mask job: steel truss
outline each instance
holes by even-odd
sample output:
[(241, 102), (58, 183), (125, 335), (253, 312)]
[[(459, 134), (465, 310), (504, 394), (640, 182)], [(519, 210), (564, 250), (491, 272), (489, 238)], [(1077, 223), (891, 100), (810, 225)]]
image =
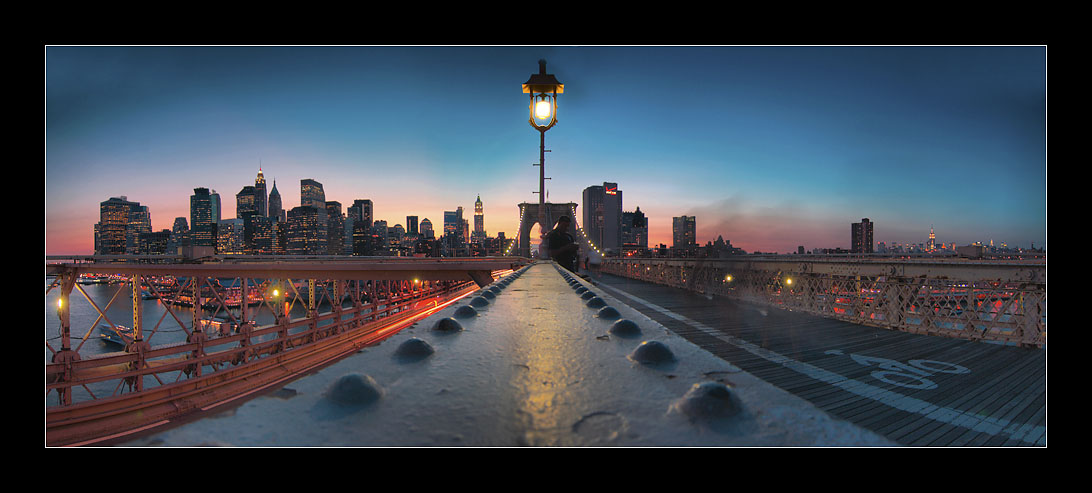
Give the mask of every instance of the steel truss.
[[(67, 263), (47, 264), (47, 273), (56, 276), (46, 293), (59, 288), (60, 347), (45, 343), (52, 360), (46, 364), (47, 446), (92, 443), (161, 425), (193, 412), (210, 409), (282, 383), (352, 353), (387, 336), (526, 263), (526, 259), (506, 258), (439, 260), (434, 259), (302, 260), (277, 258), (264, 261), (225, 261), (201, 264)], [(105, 315), (125, 290), (131, 290), (133, 336), (123, 351), (81, 358), (80, 350), (102, 322), (116, 329), (118, 322)], [(76, 280), (90, 273), (125, 276), (110, 301), (101, 309)], [(88, 330), (73, 333), (69, 317), (70, 295), (75, 288), (99, 315)], [(168, 315), (186, 335), (185, 342), (153, 345)], [(141, 306), (146, 294), (161, 299), (166, 312), (151, 326), (146, 325)], [(89, 385), (105, 381), (115, 390), (109, 395), (95, 395)], [(259, 327), (255, 321), (261, 313), (272, 314), (273, 323)], [(291, 318), (292, 309), (298, 305), (307, 309), (305, 317)], [(218, 279), (231, 279), (236, 289), (223, 287)], [(180, 312), (176, 306), (192, 306), (192, 315)]]
[(805, 312), (867, 325), (910, 332), (1040, 347), (1045, 344), (1046, 324), (1045, 265), (1040, 263), (843, 260), (838, 261), (763, 259), (604, 259), (601, 270), (612, 274), (699, 292)]

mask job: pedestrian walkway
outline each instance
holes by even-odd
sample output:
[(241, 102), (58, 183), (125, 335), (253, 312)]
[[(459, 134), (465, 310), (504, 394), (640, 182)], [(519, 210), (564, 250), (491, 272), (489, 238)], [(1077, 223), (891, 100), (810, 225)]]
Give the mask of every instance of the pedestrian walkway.
[(379, 344), (226, 411), (121, 444), (131, 446), (511, 446), (893, 446), (893, 442), (849, 422), (831, 417), (805, 400), (781, 390), (679, 336), (607, 291), (583, 280), (569, 278), (552, 263), (540, 261), (490, 285)]
[(808, 401), (837, 418), (847, 420), (907, 446), (1043, 446), (1046, 442), (1046, 350), (916, 334), (882, 329), (718, 297), (711, 297), (670, 287), (604, 274), (592, 277), (605, 290), (694, 343), (767, 382)]

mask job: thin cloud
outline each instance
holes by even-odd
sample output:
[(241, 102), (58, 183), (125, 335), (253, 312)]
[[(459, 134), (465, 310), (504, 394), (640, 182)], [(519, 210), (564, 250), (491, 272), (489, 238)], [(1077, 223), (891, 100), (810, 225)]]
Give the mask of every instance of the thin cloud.
[(849, 234), (851, 221), (837, 222), (819, 213), (817, 209), (798, 201), (789, 201), (769, 204), (757, 202), (739, 194), (705, 205), (691, 208), (686, 215), (696, 216), (697, 237), (701, 244), (722, 236), (734, 246), (748, 251), (783, 252), (796, 251), (798, 246), (804, 246), (806, 250), (821, 248), (848, 247)]

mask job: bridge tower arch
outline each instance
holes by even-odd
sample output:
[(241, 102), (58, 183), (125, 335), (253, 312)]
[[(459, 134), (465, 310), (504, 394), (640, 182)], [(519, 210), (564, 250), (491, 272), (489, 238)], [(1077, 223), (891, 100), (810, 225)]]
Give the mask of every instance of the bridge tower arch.
[(572, 219), (569, 229), (569, 234), (573, 236), (574, 240), (578, 239), (575, 227), (576, 218), (571, 217), (574, 210), (576, 210), (577, 204), (573, 203), (545, 203), (545, 216), (546, 223), (540, 228), (535, 228), (539, 223), (539, 203), (518, 203), (521, 217), (520, 228), (517, 239), (518, 243), (518, 256), (531, 258), (531, 235), (543, 235), (554, 227), (559, 217), (566, 215)]

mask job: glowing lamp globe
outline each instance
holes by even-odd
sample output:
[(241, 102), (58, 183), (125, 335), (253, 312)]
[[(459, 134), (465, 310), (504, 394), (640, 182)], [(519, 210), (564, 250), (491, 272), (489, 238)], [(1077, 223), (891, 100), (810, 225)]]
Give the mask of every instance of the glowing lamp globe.
[(540, 100), (535, 103), (535, 119), (544, 120), (550, 119), (552, 112), (551, 103), (547, 100)]

